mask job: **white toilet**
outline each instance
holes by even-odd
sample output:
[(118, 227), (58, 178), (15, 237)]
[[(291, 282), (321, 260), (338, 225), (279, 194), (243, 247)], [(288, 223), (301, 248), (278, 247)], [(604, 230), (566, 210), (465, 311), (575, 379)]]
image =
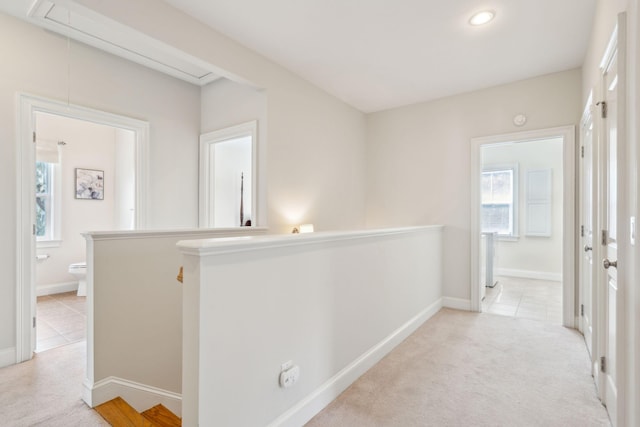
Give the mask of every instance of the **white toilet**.
[(70, 265), (68, 271), (78, 279), (78, 285), (77, 296), (86, 296), (86, 262), (82, 262), (80, 263), (75, 263)]

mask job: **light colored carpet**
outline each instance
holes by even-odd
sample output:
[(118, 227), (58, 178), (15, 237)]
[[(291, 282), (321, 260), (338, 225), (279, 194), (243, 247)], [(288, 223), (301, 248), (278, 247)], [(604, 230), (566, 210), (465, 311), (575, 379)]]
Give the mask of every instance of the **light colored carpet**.
[(72, 427), (109, 426), (104, 420), (81, 400), (82, 381), (85, 375), (86, 355), (86, 342), (80, 342), (39, 353), (30, 361), (0, 369), (0, 425), (16, 427), (28, 426), (59, 427)]
[[(537, 321), (443, 309), (354, 384), (309, 423), (311, 427), (334, 426), (456, 426), (563, 427), (610, 426), (607, 415), (596, 396), (593, 381), (590, 375), (588, 357), (582, 338), (576, 331)], [(86, 406), (80, 397), (85, 365), (85, 343), (81, 342), (39, 353), (32, 361), (0, 369), (0, 426), (103, 426), (108, 425), (97, 413)]]
[(380, 362), (360, 378), (333, 402), (308, 423), (308, 427), (345, 426), (497, 426), (521, 427), (529, 426), (562, 427), (611, 426), (607, 414), (597, 397), (590, 371), (587, 351), (582, 337), (577, 331), (539, 321), (443, 309)]

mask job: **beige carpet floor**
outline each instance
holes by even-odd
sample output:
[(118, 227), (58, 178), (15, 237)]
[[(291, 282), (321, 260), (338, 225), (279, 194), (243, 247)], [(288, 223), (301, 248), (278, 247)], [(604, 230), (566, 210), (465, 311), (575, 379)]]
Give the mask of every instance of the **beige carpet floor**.
[(109, 426), (104, 420), (81, 400), (81, 385), (85, 374), (86, 358), (86, 343), (83, 341), (39, 353), (30, 361), (0, 369), (0, 426), (20, 427), (25, 426), (60, 427), (74, 427)]
[(606, 411), (597, 398), (594, 383), (590, 373), (588, 356), (582, 336), (576, 331), (540, 321), (443, 309), (357, 381), (308, 423), (308, 427), (347, 426), (453, 426), (566, 427), (611, 426)]
[[(607, 415), (597, 398), (582, 337), (576, 331), (538, 321), (486, 314), (478, 314), (444, 309), (427, 322), (378, 364), (359, 379), (336, 400), (309, 422), (308, 426), (396, 426), (400, 427), (419, 426), (526, 426), (565, 427), (610, 426)], [(0, 369), (0, 426), (45, 426), (50, 427), (73, 426), (103, 426), (108, 424), (81, 401), (81, 385), (85, 367), (85, 342), (80, 342), (40, 353), (31, 361)]]

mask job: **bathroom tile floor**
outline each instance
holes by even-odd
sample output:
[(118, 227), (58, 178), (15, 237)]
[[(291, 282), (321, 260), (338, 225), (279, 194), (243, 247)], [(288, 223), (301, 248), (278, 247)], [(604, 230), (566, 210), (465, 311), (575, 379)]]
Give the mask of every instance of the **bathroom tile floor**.
[(542, 321), (555, 324), (562, 324), (562, 282), (517, 278), (500, 276), (496, 277), (497, 283), (494, 288), (486, 288), (486, 296), (482, 303), (483, 312), (501, 315)]
[(40, 352), (86, 339), (86, 297), (78, 297), (75, 291), (64, 293), (37, 297), (37, 307), (36, 352)]

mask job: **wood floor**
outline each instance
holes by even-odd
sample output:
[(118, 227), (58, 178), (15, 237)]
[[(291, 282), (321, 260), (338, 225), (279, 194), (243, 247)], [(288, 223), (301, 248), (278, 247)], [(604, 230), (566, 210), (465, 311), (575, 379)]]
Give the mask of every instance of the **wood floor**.
[(181, 419), (171, 412), (161, 404), (155, 406), (141, 413), (138, 412), (120, 397), (118, 397), (95, 407), (95, 410), (111, 425), (117, 427), (181, 427)]

